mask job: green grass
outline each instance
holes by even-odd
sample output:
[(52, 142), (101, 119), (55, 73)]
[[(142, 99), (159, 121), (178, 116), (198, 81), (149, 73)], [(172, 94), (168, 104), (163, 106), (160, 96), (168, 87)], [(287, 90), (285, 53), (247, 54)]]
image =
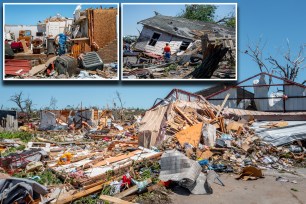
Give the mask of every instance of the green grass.
[(32, 138), (33, 140), (33, 136), (32, 134), (27, 132), (18, 131), (16, 132), (1, 132), (0, 135), (0, 139), (15, 139), (19, 138), (22, 142), (29, 142)]
[(165, 68), (165, 72), (167, 73), (172, 70), (176, 70), (178, 65), (176, 64), (171, 64), (171, 65)]
[(90, 196), (83, 197), (73, 202), (73, 204), (95, 204), (99, 203), (99, 196), (89, 195)]
[(62, 181), (58, 178), (57, 177), (51, 170), (46, 169), (43, 171), (30, 172), (26, 173), (25, 171), (19, 172), (13, 175), (14, 176), (20, 178), (30, 178), (35, 176), (39, 176), (41, 178), (34, 180), (41, 184), (47, 186), (49, 185), (62, 184)]
[(17, 147), (9, 147), (9, 148), (5, 150), (5, 152), (0, 155), (4, 157), (12, 153), (14, 153), (18, 151), (24, 150), (26, 146), (25, 145), (21, 145)]

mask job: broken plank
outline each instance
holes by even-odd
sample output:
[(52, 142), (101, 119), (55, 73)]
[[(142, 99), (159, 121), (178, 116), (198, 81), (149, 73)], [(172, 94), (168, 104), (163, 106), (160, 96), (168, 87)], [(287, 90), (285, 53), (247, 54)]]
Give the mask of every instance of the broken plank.
[(65, 203), (70, 203), (75, 200), (80, 199), (78, 198), (84, 197), (91, 194), (102, 190), (103, 189), (103, 185), (99, 185), (97, 186), (96, 186), (92, 188), (86, 190), (82, 190), (72, 195), (67, 193), (64, 194), (64, 196), (59, 198), (56, 202), (56, 203), (67, 204)]
[(216, 116), (217, 118), (223, 109), (230, 95), (231, 94), (227, 94), (225, 98), (224, 97), (224, 101), (223, 101), (221, 106), (220, 109), (219, 108), (217, 115)]
[(45, 64), (39, 64), (39, 65), (32, 67), (33, 68), (29, 71), (29, 75), (32, 76), (33, 76), (41, 72), (45, 71), (47, 67), (46, 68)]
[(101, 195), (99, 198), (102, 200), (107, 201), (118, 204), (133, 204), (132, 202), (126, 201), (119, 198), (114, 197), (106, 195)]
[(21, 42), (23, 47), (24, 53), (28, 53), (29, 51), (28, 46), (27, 48), (26, 41), (23, 39), (21, 39), (20, 42)]
[(132, 157), (139, 153), (141, 153), (141, 150), (135, 150), (137, 151), (130, 152), (127, 154), (116, 156), (117, 157), (104, 158), (104, 156), (98, 158), (83, 165), (85, 166), (82, 167), (77, 167), (78, 170), (91, 168), (94, 167), (99, 167), (113, 163), (119, 161)]
[(188, 118), (180, 108), (175, 105), (174, 104), (174, 108), (178, 113), (184, 117), (184, 119), (186, 119), (192, 126), (194, 124), (191, 119)]
[(127, 154), (122, 155), (115, 157), (111, 157), (104, 160), (100, 162), (94, 164), (89, 167), (99, 167), (105, 165), (106, 165), (119, 161), (135, 156), (137, 154), (141, 153), (141, 150), (137, 150), (132, 152), (131, 152)]

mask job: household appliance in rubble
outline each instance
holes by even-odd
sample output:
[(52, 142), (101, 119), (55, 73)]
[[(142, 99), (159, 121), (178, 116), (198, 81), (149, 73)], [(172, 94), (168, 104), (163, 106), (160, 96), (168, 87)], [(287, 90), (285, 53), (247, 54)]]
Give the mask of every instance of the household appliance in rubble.
[(52, 54), (56, 54), (55, 43), (53, 42), (55, 42), (54, 38), (47, 38), (47, 54), (46, 52), (47, 55)]
[(103, 62), (102, 60), (96, 52), (88, 52), (83, 54), (81, 59), (83, 68), (86, 69), (90, 70), (103, 69)]
[(68, 74), (69, 76), (70, 77), (77, 73), (77, 60), (74, 58), (69, 56), (63, 55), (58, 57), (57, 58), (54, 63), (55, 70), (59, 73), (57, 74)]

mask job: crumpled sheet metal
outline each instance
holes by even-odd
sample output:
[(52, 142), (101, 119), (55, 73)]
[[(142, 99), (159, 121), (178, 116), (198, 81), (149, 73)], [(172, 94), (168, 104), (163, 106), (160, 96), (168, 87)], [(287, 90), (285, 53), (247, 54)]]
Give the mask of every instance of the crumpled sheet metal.
[(202, 168), (196, 161), (190, 159), (178, 151), (174, 150), (170, 150), (163, 153), (160, 163), (161, 163), (161, 171), (159, 177), (160, 180), (167, 181), (171, 180), (172, 181), (176, 181), (183, 187), (187, 188), (191, 193), (196, 194), (211, 194), (212, 190), (209, 184), (208, 184), (206, 176), (201, 172)]
[(265, 128), (260, 126), (267, 125), (269, 121), (262, 121), (260, 122), (254, 122), (251, 128), (255, 130), (256, 135), (258, 135), (262, 140), (275, 146), (280, 146), (291, 143), (297, 140), (305, 140), (306, 138), (306, 121), (288, 121), (288, 126), (279, 128)]
[(16, 202), (14, 201), (19, 201), (25, 198), (28, 194), (34, 199), (36, 199), (40, 197), (40, 195), (45, 195), (49, 192), (48, 191), (46, 187), (34, 181), (28, 179), (14, 178), (10, 177), (12, 178), (5, 179), (1, 179), (0, 182), (0, 199), (2, 204), (10, 204)]

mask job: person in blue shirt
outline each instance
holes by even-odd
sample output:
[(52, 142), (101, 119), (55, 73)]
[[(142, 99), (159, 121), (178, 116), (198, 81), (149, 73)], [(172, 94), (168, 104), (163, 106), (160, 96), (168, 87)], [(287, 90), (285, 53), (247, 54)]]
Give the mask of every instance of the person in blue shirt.
[(58, 47), (59, 45), (58, 52), (59, 56), (60, 56), (66, 53), (66, 44), (69, 39), (69, 36), (68, 38), (67, 33), (62, 33), (58, 34), (55, 38), (55, 40), (56, 40), (58, 36)]

